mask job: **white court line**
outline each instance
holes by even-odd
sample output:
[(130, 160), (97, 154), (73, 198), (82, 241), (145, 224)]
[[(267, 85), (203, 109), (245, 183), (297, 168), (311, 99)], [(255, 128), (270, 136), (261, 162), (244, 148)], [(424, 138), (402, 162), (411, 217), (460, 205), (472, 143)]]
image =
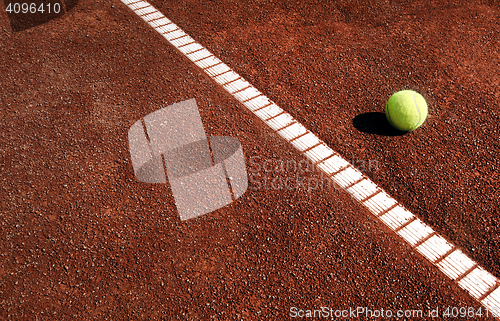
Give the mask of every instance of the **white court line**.
[(377, 217), (450, 278), (477, 300), (493, 314), (500, 317), (500, 284), (498, 279), (478, 265), (453, 245), (416, 217), (360, 171), (349, 164), (341, 155), (334, 151), (316, 136), (263, 94), (173, 23), (160, 12), (145, 1), (129, 0), (120, 0), (182, 53), (222, 87), (274, 130), (283, 138), (295, 147), (338, 185), (358, 201), (365, 205), (370, 212)]

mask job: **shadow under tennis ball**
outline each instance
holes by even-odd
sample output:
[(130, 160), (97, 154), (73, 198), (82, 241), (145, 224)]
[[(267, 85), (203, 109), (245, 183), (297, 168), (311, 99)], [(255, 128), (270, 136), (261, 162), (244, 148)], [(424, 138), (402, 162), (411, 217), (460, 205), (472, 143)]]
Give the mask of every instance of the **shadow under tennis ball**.
[(30, 0), (29, 2), (25, 2), (13, 0), (4, 0), (4, 9), (8, 16), (12, 32), (20, 32), (43, 24), (60, 17), (76, 6), (78, 4), (78, 0)]
[(398, 130), (391, 126), (386, 117), (385, 113), (379, 112), (369, 112), (358, 115), (353, 118), (352, 123), (355, 128), (362, 132), (379, 135), (388, 136), (402, 136), (408, 132)]

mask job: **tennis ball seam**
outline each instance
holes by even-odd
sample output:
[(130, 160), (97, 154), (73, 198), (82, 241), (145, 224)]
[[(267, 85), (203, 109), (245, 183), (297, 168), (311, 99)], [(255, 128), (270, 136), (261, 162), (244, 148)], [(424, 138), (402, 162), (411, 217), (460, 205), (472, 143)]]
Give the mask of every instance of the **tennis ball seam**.
[(416, 128), (420, 122), (421, 120), (421, 115), (420, 110), (418, 106), (417, 99), (417, 94), (418, 93), (414, 92), (414, 103), (415, 107), (417, 110), (418, 116), (418, 120), (414, 126), (413, 126), (412, 130), (416, 129)]

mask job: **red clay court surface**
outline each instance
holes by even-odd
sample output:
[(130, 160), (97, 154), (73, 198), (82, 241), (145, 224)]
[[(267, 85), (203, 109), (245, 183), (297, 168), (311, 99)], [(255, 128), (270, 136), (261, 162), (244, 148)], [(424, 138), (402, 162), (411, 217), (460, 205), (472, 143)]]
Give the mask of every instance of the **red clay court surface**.
[[(169, 186), (142, 184), (134, 178), (127, 142), (127, 129), (137, 120), (161, 107), (196, 97), (207, 135), (233, 136), (241, 141), (250, 172), (252, 159), (302, 161), (303, 157), (186, 59), (119, 1), (101, 2), (82, 1), (63, 16), (29, 29), (13, 33), (4, 9), (0, 15), (0, 130), (1, 140), (0, 292), (1, 320), (138, 320), (207, 319), (224, 320), (289, 319), (292, 306), (301, 309), (367, 307), (373, 309), (430, 309), (452, 307), (481, 307), (476, 301), (342, 191), (326, 187), (312, 191), (258, 188), (251, 181), (248, 191), (233, 204), (193, 220), (180, 222)], [(250, 1), (246, 2), (152, 1), (156, 8), (355, 165), (379, 164), (366, 173), (376, 183), (493, 274), (500, 278), (498, 196), (500, 136), (500, 6), (494, 3), (459, 2), (305, 1)], [(383, 108), (390, 94), (401, 89), (415, 89), (428, 100), (430, 117), (417, 131), (400, 136), (383, 122)], [(267, 173), (262, 169), (260, 175), (294, 177), (296, 172)], [(319, 178), (319, 173), (307, 172), (303, 176)]]

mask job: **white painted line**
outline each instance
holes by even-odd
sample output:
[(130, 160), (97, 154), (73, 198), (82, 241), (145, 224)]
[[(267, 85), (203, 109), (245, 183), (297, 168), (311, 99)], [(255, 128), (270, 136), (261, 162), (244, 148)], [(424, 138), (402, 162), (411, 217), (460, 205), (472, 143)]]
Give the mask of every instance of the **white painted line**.
[(177, 39), (183, 37), (187, 35), (180, 29), (176, 29), (175, 31), (162, 34), (164, 38), (171, 42), (171, 40)]
[(240, 76), (236, 73), (232, 71), (229, 71), (218, 76), (214, 77), (214, 80), (221, 85), (223, 85), (227, 83), (235, 80), (239, 78)]
[(365, 201), (364, 203), (368, 208), (374, 215), (378, 215), (387, 210), (396, 204), (397, 204), (397, 202), (385, 192), (381, 190), (381, 192), (377, 194), (371, 198)]
[(361, 201), (379, 191), (378, 186), (369, 180), (365, 179), (356, 184), (346, 190), (356, 199), (356, 200)]
[(222, 63), (220, 64), (219, 64), (210, 68), (205, 69), (205, 71), (209, 76), (213, 77), (221, 74), (228, 71), (232, 71), (231, 70), (226, 64)]
[(222, 62), (217, 58), (213, 56), (212, 56), (208, 58), (200, 61), (197, 61), (195, 64), (202, 69), (210, 67), (218, 64)]
[(321, 170), (328, 176), (332, 175), (333, 174), (350, 165), (350, 163), (348, 162), (339, 155), (334, 155), (334, 156), (316, 165)]
[(241, 91), (242, 90), (251, 86), (252, 85), (242, 78), (239, 79), (223, 86), (228, 92), (232, 94), (235, 92)]
[[(453, 245), (445, 240), (444, 238), (436, 234), (430, 238), (422, 244), (415, 249), (419, 252), (432, 262), (434, 262), (438, 259), (444, 255), (453, 248)], [(431, 227), (426, 226), (431, 230)]]
[(192, 43), (192, 44), (187, 45), (177, 49), (182, 52), (182, 53), (186, 55), (193, 52), (204, 49), (200, 44), (196, 43)]
[(132, 1), (127, 5), (133, 10), (137, 10), (135, 9), (143, 8), (151, 5), (147, 2), (143, 1)]
[(460, 277), (464, 273), (472, 267), (475, 263), (461, 251), (457, 249), (439, 262), (437, 265), (450, 279), (454, 280)]
[(289, 125), (293, 122), (295, 121), (293, 117), (286, 113), (282, 114), (280, 114), (280, 115), (265, 122), (266, 124), (272, 128), (277, 131)]
[[(172, 32), (179, 29), (178, 28), (175, 24), (168, 24), (170, 25), (166, 25), (155, 28), (158, 31), (162, 34), (166, 34)], [(152, 22), (158, 21), (160, 20), (155, 20)]]
[(177, 47), (180, 47), (194, 42), (194, 39), (187, 35), (173, 40), (170, 42), (173, 44)]
[(253, 98), (258, 96), (262, 95), (262, 93), (252, 86), (242, 91), (235, 93), (233, 96), (237, 99), (242, 102)]
[(132, 8), (133, 5), (137, 3), (145, 2), (146, 1), (138, 0), (122, 0), (122, 2), (128, 6), (130, 8)]
[(282, 113), (283, 111), (282, 109), (277, 106), (273, 104), (269, 106), (261, 109), (253, 113), (258, 117), (263, 120), (265, 120), (278, 115)]
[(490, 312), (496, 317), (500, 317), (500, 287), (499, 287), (484, 299), (481, 302), (488, 310)]
[(295, 123), (295, 124), (289, 126), (278, 132), (278, 134), (288, 141), (292, 140), (297, 137), (306, 133), (307, 129), (299, 123)]
[(265, 97), (264, 94), (263, 95), (260, 91), (259, 94), (260, 95), (257, 95), (247, 99), (247, 100), (242, 101), (243, 105), (246, 102), (251, 101), (260, 97)]
[(333, 154), (333, 150), (323, 143), (319, 145), (303, 153), (308, 158), (314, 163), (316, 163), (331, 156)]
[(148, 15), (142, 16), (140, 16), (143, 20), (147, 22), (157, 19), (163, 18), (164, 16), (158, 11), (153, 13), (152, 13)]
[(398, 231), (398, 234), (402, 237), (413, 246), (417, 244), (420, 240), (424, 238), (433, 232), (432, 228), (431, 228), (418, 219), (417, 219)]
[(357, 170), (351, 167), (347, 167), (346, 169), (341, 171), (333, 176), (332, 177), (333, 181), (338, 185), (344, 189), (348, 186), (363, 178), (363, 175)]
[(270, 104), (270, 99), (265, 96), (261, 96), (257, 97), (248, 101), (246, 101), (243, 103), (250, 111), (254, 112), (258, 109), (262, 108)]
[(133, 3), (128, 6), (137, 13), (136, 9), (137, 10), (147, 7), (153, 7), (148, 3), (143, 1), (140, 1)]
[(148, 24), (154, 28), (155, 28), (167, 25), (173, 23), (170, 20), (164, 17), (163, 18), (148, 22)]
[(497, 279), (492, 275), (481, 267), (477, 267), (469, 274), (459, 281), (459, 285), (464, 289), (468, 291), (474, 298), (479, 299), (483, 294), (496, 284)]
[(395, 230), (409, 221), (414, 218), (414, 215), (410, 212), (405, 209), (400, 205), (398, 205), (380, 217), (381, 221), (383, 222), (392, 229)]
[[(195, 42), (188, 36), (160, 12), (149, 8), (147, 1), (121, 0), (130, 8), (143, 15), (142, 19), (147, 22), (184, 55), (194, 54), (189, 58), (246, 107), (312, 161), (338, 185), (363, 204), (388, 227), (395, 231), (421, 254), (437, 266), (442, 272), (453, 280), (459, 280), (458, 285), (470, 293), (478, 302), (482, 296), (487, 296), (480, 302), (491, 311), (500, 311), (500, 288), (493, 290), (498, 283), (498, 279), (479, 266), (470, 271), (476, 264), (458, 249), (451, 252), (454, 246), (421, 221), (405, 208), (336, 153), (316, 136), (299, 123), (289, 114), (283, 111), (267, 97), (214, 56), (199, 60), (208, 50), (196, 55), (194, 51), (207, 49)], [(226, 77), (221, 74), (230, 72)]]
[(187, 56), (190, 60), (195, 62), (196, 61), (204, 59), (213, 55), (207, 50), (205, 49), (201, 49), (203, 50), (196, 51), (192, 53), (187, 55)]
[(146, 16), (148, 14), (155, 12), (157, 12), (157, 10), (153, 7), (149, 5), (145, 7), (140, 9), (136, 9), (135, 12), (137, 15), (142, 16)]
[(297, 149), (302, 152), (302, 151), (306, 150), (311, 147), (316, 145), (321, 142), (320, 141), (315, 135), (310, 132), (307, 133), (307, 134), (296, 139), (291, 142), (292, 145)]

